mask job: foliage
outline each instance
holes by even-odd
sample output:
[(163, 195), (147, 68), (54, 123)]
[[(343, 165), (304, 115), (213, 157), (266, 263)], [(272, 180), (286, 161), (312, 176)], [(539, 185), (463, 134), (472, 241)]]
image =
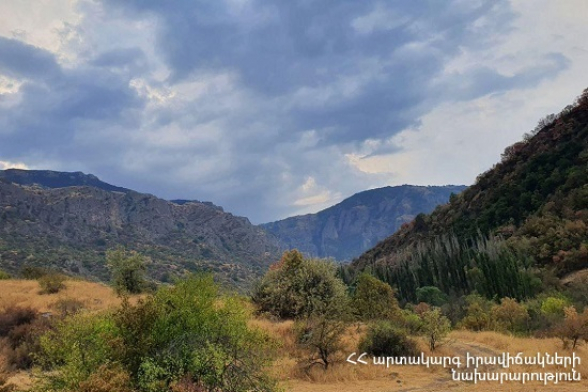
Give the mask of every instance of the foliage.
[(29, 307), (24, 307), (12, 306), (5, 309), (0, 315), (0, 338), (4, 338), (4, 355), (8, 364), (17, 369), (29, 369), (33, 364), (35, 354), (40, 353), (39, 338), (40, 335), (50, 328), (50, 324), (49, 320), (39, 315), (37, 311)]
[(119, 293), (126, 293), (135, 294), (143, 292), (146, 286), (145, 274), (146, 268), (146, 261), (144, 257), (135, 251), (128, 252), (123, 248), (116, 248), (118, 249), (108, 251), (106, 257), (107, 261), (107, 265), (111, 272), (112, 280), (115, 290)]
[(181, 380), (186, 383), (203, 386), (204, 391), (269, 391), (274, 389), (274, 383), (263, 370), (272, 358), (272, 345), (265, 334), (248, 326), (249, 315), (240, 300), (232, 297), (220, 297), (218, 290), (211, 277), (193, 277), (180, 282), (176, 286), (162, 288), (154, 295), (132, 304), (126, 299), (117, 311), (98, 314), (78, 313), (61, 322), (58, 327), (41, 338), (43, 350), (42, 363), (46, 368), (53, 369), (42, 387), (48, 390), (63, 391), (79, 390), (84, 386), (91, 386), (97, 390), (106, 390), (108, 386), (96, 386), (100, 379), (99, 372), (116, 374), (117, 384), (113, 386), (114, 390), (166, 391)]
[(421, 316), (423, 323), (422, 331), (428, 341), (429, 347), (432, 352), (440, 345), (451, 330), (451, 324), (448, 318), (444, 316), (439, 308), (434, 308), (426, 312)]
[(342, 338), (346, 330), (347, 324), (343, 320), (331, 319), (324, 316), (311, 317), (298, 321), (295, 326), (296, 336), (296, 341), (299, 346), (309, 352), (308, 361), (308, 369), (316, 364), (321, 364), (326, 370), (333, 361), (333, 356), (337, 353), (342, 350)]
[(10, 274), (2, 270), (0, 270), (0, 280), (5, 280), (10, 279), (13, 277)]
[(369, 326), (366, 335), (360, 340), (358, 348), (359, 352), (365, 352), (372, 356), (402, 357), (407, 356), (415, 356), (419, 354), (417, 343), (408, 337), (406, 332), (393, 325), (390, 321), (380, 321), (374, 323)]
[(464, 328), (476, 331), (489, 330), (492, 324), (490, 312), (491, 306), (491, 302), (477, 294), (472, 294), (466, 297), (466, 315), (461, 321), (460, 325)]
[(495, 305), (492, 309), (492, 316), (496, 321), (499, 328), (507, 330), (513, 333), (522, 331), (526, 329), (526, 324), (529, 318), (528, 312), (524, 305), (519, 303), (514, 299), (506, 297), (501, 300), (500, 305)]
[(553, 333), (562, 340), (565, 348), (569, 347), (570, 342), (574, 350), (581, 339), (588, 340), (588, 308), (584, 310), (584, 312), (579, 314), (573, 306), (564, 308), (565, 317), (555, 329)]
[(352, 305), (355, 313), (362, 320), (390, 319), (399, 314), (400, 309), (396, 300), (394, 291), (390, 285), (366, 273), (364, 273), (359, 276), (352, 301)]
[(53, 294), (57, 293), (66, 287), (64, 283), (66, 279), (63, 275), (56, 273), (50, 273), (37, 278), (41, 289), (40, 294)]
[(28, 265), (26, 265), (21, 268), (20, 272), (20, 276), (24, 279), (36, 280), (44, 276), (49, 273), (50, 273), (47, 269), (40, 267)]
[(430, 305), (439, 307), (446, 303), (448, 298), (438, 287), (432, 286), (423, 286), (425, 287), (420, 287), (416, 289), (416, 296), (417, 302), (422, 302), (426, 303)]
[(309, 317), (318, 314), (323, 314), (330, 303), (346, 297), (346, 288), (342, 281), (336, 276), (336, 267), (332, 262), (315, 259), (305, 259), (299, 251), (293, 250), (284, 253), (279, 263), (273, 266), (257, 284), (253, 292), (252, 299), (261, 312), (265, 312), (280, 318), (294, 318)]

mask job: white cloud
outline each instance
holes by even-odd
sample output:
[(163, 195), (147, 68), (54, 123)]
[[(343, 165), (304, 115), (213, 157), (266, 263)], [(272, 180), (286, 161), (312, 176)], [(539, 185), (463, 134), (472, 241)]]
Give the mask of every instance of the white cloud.
[(30, 168), (25, 164), (21, 162), (16, 162), (4, 161), (0, 160), (0, 170), (13, 169), (22, 169), (26, 170)]

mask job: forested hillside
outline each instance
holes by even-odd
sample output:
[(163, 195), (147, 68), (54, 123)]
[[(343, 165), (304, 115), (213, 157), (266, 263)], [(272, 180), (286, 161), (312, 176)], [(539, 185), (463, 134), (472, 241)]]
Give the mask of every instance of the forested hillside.
[(436, 286), (446, 293), (464, 294), (475, 290), (488, 296), (525, 298), (534, 295), (555, 280), (548, 277), (559, 277), (588, 267), (588, 89), (575, 102), (556, 115), (550, 115), (540, 121), (536, 128), (521, 141), (506, 148), (501, 161), (488, 171), (479, 175), (475, 184), (451, 199), (449, 204), (440, 206), (431, 214), (420, 214), (411, 222), (354, 261), (351, 268), (343, 273), (353, 275), (368, 268), (383, 279), (398, 287), (400, 297), (413, 301), (419, 287)]

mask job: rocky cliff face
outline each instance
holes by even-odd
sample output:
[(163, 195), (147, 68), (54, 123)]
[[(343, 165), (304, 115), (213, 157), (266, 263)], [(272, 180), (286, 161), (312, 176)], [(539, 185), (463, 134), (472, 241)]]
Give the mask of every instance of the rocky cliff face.
[(276, 236), (282, 249), (296, 248), (315, 257), (332, 257), (337, 260), (351, 260), (393, 233), (404, 223), (411, 221), (417, 214), (431, 212), (437, 205), (447, 203), (451, 194), (461, 192), (465, 186), (436, 186), (426, 187), (405, 185), (394, 187), (388, 187), (370, 190), (359, 193), (334, 206), (317, 213), (294, 217), (261, 225), (270, 233)]
[(119, 191), (104, 190), (93, 186), (73, 186), (54, 188), (47, 188), (37, 185), (19, 185), (4, 179), (0, 181), (0, 252), (2, 268), (16, 270), (24, 264), (45, 265), (101, 277), (105, 275), (103, 255), (105, 250), (120, 245), (149, 254), (153, 260), (152, 271), (156, 278), (186, 270), (210, 269), (238, 283), (258, 274), (279, 257), (275, 240), (262, 229), (251, 224), (246, 218), (234, 216), (211, 204), (192, 201), (178, 204), (129, 190)]

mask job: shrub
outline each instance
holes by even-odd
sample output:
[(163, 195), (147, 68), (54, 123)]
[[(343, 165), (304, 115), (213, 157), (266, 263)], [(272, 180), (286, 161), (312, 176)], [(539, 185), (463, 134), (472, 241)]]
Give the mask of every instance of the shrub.
[(422, 330), (429, 343), (429, 347), (432, 352), (440, 345), (451, 330), (451, 324), (448, 318), (443, 315), (442, 314), (439, 308), (435, 308), (422, 314), (423, 325)]
[(490, 329), (491, 323), (491, 319), (490, 310), (491, 306), (489, 301), (483, 297), (477, 294), (472, 294), (466, 297), (466, 304), (467, 304), (465, 317), (461, 321), (461, 325), (462, 327), (470, 330), (479, 331)]
[(261, 312), (265, 312), (280, 318), (288, 318), (309, 317), (318, 313), (323, 313), (330, 303), (346, 296), (346, 288), (342, 281), (336, 277), (336, 268), (334, 264), (326, 260), (305, 259), (300, 252), (295, 250), (284, 253), (279, 263), (271, 268), (255, 287), (252, 297), (253, 302), (257, 305)]
[(0, 270), (0, 280), (7, 280), (12, 278), (10, 274), (2, 270)]
[(129, 252), (122, 248), (108, 251), (106, 257), (107, 265), (111, 272), (112, 282), (116, 291), (120, 294), (126, 293), (137, 294), (144, 291), (147, 283), (145, 278), (146, 264), (146, 259), (138, 253), (133, 251)]
[(366, 273), (364, 273), (359, 276), (355, 292), (352, 301), (352, 305), (357, 316), (362, 320), (390, 319), (399, 315), (400, 309), (394, 291), (390, 285)]
[(31, 323), (37, 316), (37, 312), (30, 307), (26, 307), (10, 306), (3, 311), (0, 315), (0, 337), (8, 336), (9, 332), (15, 327), (20, 325), (27, 324)]
[(65, 278), (63, 275), (55, 273), (51, 273), (43, 276), (38, 279), (39, 284), (41, 289), (40, 294), (54, 294), (60, 291), (65, 288), (65, 283), (64, 285)]
[(389, 322), (381, 321), (370, 325), (365, 336), (360, 341), (358, 348), (360, 352), (365, 352), (372, 356), (385, 356), (396, 357), (415, 356), (419, 354), (417, 343), (408, 337), (406, 332), (396, 327)]
[(524, 330), (529, 317), (528, 310), (514, 299), (506, 297), (501, 300), (500, 305), (495, 305), (492, 310), (492, 314), (499, 328), (508, 330), (513, 333)]
[(434, 286), (425, 286), (417, 289), (416, 292), (417, 302), (424, 302), (430, 305), (435, 306), (441, 306), (446, 303), (448, 299), (446, 294), (441, 291), (438, 287)]
[(50, 323), (47, 319), (40, 317), (36, 311), (31, 308), (13, 307), (6, 308), (0, 315), (0, 337), (4, 337), (5, 347), (5, 356), (8, 364), (18, 369), (27, 369), (32, 366), (34, 357), (40, 350), (39, 341), (39, 336), (48, 329), (50, 328)]
[(342, 343), (342, 338), (345, 332), (351, 317), (347, 296), (343, 292), (327, 304), (325, 308), (315, 312), (311, 315), (300, 320), (295, 324), (296, 340), (299, 347), (307, 350), (309, 354), (307, 370), (315, 364), (321, 364), (326, 370), (333, 361), (336, 355), (343, 348)]
[(52, 308), (56, 309), (59, 313), (59, 315), (63, 318), (77, 313), (85, 307), (83, 302), (74, 298), (61, 298), (53, 304)]
[[(127, 389), (126, 374), (129, 380), (131, 389), (145, 391), (168, 391), (171, 385), (183, 379), (184, 385), (202, 385), (207, 391), (272, 391), (275, 383), (263, 372), (272, 357), (272, 346), (265, 334), (248, 326), (249, 315), (240, 301), (231, 297), (220, 297), (218, 288), (210, 277), (193, 278), (179, 282), (175, 287), (164, 287), (154, 295), (132, 304), (126, 298), (119, 310), (97, 314), (79, 313), (62, 321), (56, 329), (44, 335), (41, 339), (43, 349), (42, 364), (46, 367), (52, 369), (51, 376), (42, 387), (58, 391), (70, 391), (77, 390), (86, 385), (94, 385), (102, 379), (97, 373), (102, 366), (103, 371), (114, 371), (121, 376), (116, 388)], [(120, 368), (111, 369), (110, 364), (119, 364)]]
[(24, 266), (20, 271), (20, 276), (24, 279), (32, 280), (36, 280), (49, 273), (50, 272), (46, 269), (41, 267), (33, 266)]
[(571, 342), (572, 346), (572, 349), (575, 349), (581, 339), (588, 340), (588, 308), (585, 309), (583, 313), (578, 313), (574, 307), (571, 306), (564, 309), (565, 317), (563, 321), (554, 329), (554, 334), (562, 340), (564, 348), (568, 348)]

